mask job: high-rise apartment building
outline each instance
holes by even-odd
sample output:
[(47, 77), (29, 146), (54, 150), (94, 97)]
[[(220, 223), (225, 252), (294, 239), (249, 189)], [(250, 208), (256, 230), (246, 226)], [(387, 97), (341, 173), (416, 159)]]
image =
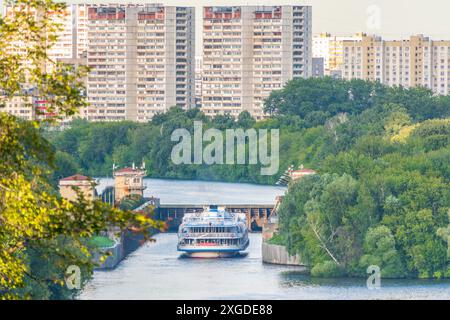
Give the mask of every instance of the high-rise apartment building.
[[(47, 52), (49, 58), (56, 62), (61, 62), (77, 64), (83, 64), (83, 52), (85, 52), (85, 44), (86, 34), (83, 28), (83, 21), (85, 5), (68, 5), (63, 12), (55, 12), (50, 14), (50, 18), (61, 27), (56, 33), (58, 39), (51, 49)], [(27, 95), (14, 97), (10, 100), (6, 101), (4, 111), (27, 120), (32, 120), (38, 118), (43, 118), (52, 117), (53, 115), (46, 112), (46, 102), (39, 98), (38, 94), (34, 88), (30, 84)], [(11, 53), (17, 54), (23, 54), (25, 58), (27, 51), (27, 44), (18, 41), (11, 45), (9, 49)], [(3, 15), (12, 17), (15, 11), (21, 7), (8, 5), (3, 8)], [(53, 64), (48, 62), (43, 68), (48, 72), (52, 72)], [(40, 13), (35, 11), (36, 19), (39, 19)], [(25, 64), (28, 62), (24, 59)]]
[(324, 58), (324, 75), (328, 76), (332, 76), (337, 74), (341, 75), (342, 71), (343, 63), (343, 45), (344, 41), (357, 41), (362, 39), (362, 34), (360, 33), (355, 35), (351, 37), (339, 36), (335, 36), (328, 33), (324, 33), (317, 35), (313, 36), (312, 45), (312, 52), (313, 58)]
[(56, 17), (52, 20), (61, 25), (61, 30), (57, 32), (58, 39), (52, 48), (47, 53), (51, 58), (63, 61), (68, 61), (71, 59), (82, 59), (86, 50), (86, 38), (87, 34), (86, 25), (86, 5), (82, 4), (73, 4), (71, 5), (67, 5), (66, 9), (61, 17)]
[(195, 23), (194, 8), (165, 6), (154, 4), (115, 4), (113, 5), (87, 5), (87, 63), (91, 70), (87, 82), (87, 94), (90, 105), (83, 116), (89, 120), (100, 121), (116, 121), (121, 120), (148, 121), (157, 113), (162, 113), (174, 105), (187, 109), (195, 106), (194, 88), (195, 84)]
[(260, 119), (264, 116), (263, 109), (264, 100), (268, 97), (271, 91), (279, 89), (288, 81), (294, 78), (311, 76), (312, 62), (311, 49), (312, 45), (311, 24), (312, 10), (310, 6), (214, 6), (203, 8), (203, 69), (202, 92), (202, 109), (208, 117), (220, 114), (229, 114), (236, 117), (241, 111), (247, 111), (255, 117)]
[(429, 38), (422, 35), (411, 36), (408, 40), (399, 40), (385, 41), (381, 37), (364, 35), (361, 40), (344, 41), (344, 58), (343, 79), (361, 79), (377, 81), (390, 86), (402, 86), (407, 88), (421, 86), (431, 89), (436, 93), (445, 95), (449, 93), (450, 87), (450, 41), (434, 41)]
[[(48, 57), (55, 61), (60, 61), (69, 62), (75, 59), (80, 59), (85, 56), (86, 46), (86, 38), (87, 34), (85, 21), (86, 17), (86, 5), (82, 4), (73, 4), (68, 6), (60, 12), (51, 12), (48, 17), (59, 26), (59, 30), (56, 31), (57, 40), (47, 52)], [(12, 53), (21, 53), (26, 54), (26, 44), (19, 41), (12, 46)], [(3, 13), (6, 16), (13, 16), (15, 11), (21, 7), (11, 6), (4, 6)], [(42, 13), (34, 12), (37, 20), (39, 20)], [(46, 69), (51, 70), (52, 66), (51, 64), (47, 64)]]

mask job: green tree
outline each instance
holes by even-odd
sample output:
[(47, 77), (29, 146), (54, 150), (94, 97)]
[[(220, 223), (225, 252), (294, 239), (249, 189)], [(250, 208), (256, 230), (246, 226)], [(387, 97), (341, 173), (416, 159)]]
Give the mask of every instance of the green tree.
[(53, 182), (56, 183), (60, 179), (73, 175), (80, 172), (80, 168), (74, 157), (67, 153), (62, 151), (57, 151), (55, 154), (54, 168), (55, 167), (53, 174)]
[(250, 128), (254, 126), (256, 122), (255, 120), (248, 111), (244, 111), (239, 114), (237, 122), (237, 127), (246, 129)]
[(395, 247), (395, 239), (390, 230), (385, 226), (380, 225), (369, 229), (366, 234), (365, 238), (364, 247), (366, 254), (361, 257), (359, 264), (363, 268), (362, 273), (371, 265), (375, 265), (380, 267), (382, 277), (387, 278), (398, 278), (403, 277), (407, 274), (401, 260), (401, 258)]
[[(443, 240), (447, 242), (447, 258), (450, 259), (450, 224), (446, 227), (443, 227), (438, 229), (437, 232), (438, 236), (440, 236)], [(450, 223), (450, 211), (450, 209), (448, 212), (448, 219)]]
[[(0, 298), (68, 298), (76, 293), (68, 294), (65, 288), (65, 270), (70, 265), (77, 265), (86, 272), (85, 279), (91, 274), (94, 265), (85, 243), (86, 239), (111, 226), (116, 226), (123, 229), (133, 227), (144, 232), (151, 227), (161, 226), (145, 215), (115, 209), (99, 201), (88, 201), (80, 194), (79, 201), (73, 202), (60, 198), (48, 179), (55, 161), (55, 155), (50, 144), (42, 137), (38, 129), (40, 125), (39, 121), (25, 122), (0, 111)], [(5, 3), (15, 7), (14, 15), (1, 17), (0, 22), (0, 90), (3, 95), (2, 103), (15, 96), (27, 96), (30, 87), (34, 88), (42, 99), (48, 101), (48, 110), (61, 116), (74, 115), (80, 107), (87, 105), (82, 95), (83, 89), (81, 78), (85, 70), (50, 60), (46, 53), (56, 40), (55, 32), (60, 26), (51, 18), (62, 13), (65, 4), (46, 0), (18, 0)], [(26, 54), (17, 52), (18, 47), (25, 48)], [(42, 66), (51, 65), (50, 71)], [(65, 156), (59, 155), (59, 161)]]

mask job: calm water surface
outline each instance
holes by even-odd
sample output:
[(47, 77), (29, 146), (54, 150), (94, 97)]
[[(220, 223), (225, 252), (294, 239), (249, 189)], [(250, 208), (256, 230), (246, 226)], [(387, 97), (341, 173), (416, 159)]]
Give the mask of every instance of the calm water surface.
[(368, 290), (363, 279), (344, 279), (340, 280), (324, 279), (313, 279), (300, 273), (300, 267), (290, 267), (269, 265), (261, 263), (261, 235), (256, 233), (250, 235), (251, 244), (246, 255), (238, 258), (218, 259), (193, 259), (185, 258), (176, 251), (177, 236), (173, 233), (155, 235), (156, 242), (147, 244), (137, 250), (112, 271), (96, 271), (92, 280), (81, 295), (79, 299), (225, 299), (450, 299), (450, 281), (392, 281), (382, 280), (380, 290)]
[[(394, 280), (382, 280), (380, 290), (367, 290), (365, 279), (313, 279), (301, 274), (299, 267), (278, 266), (263, 264), (261, 260), (261, 234), (250, 234), (250, 244), (246, 254), (238, 258), (218, 259), (194, 259), (184, 258), (176, 249), (177, 235), (173, 233), (155, 235), (156, 242), (146, 244), (126, 258), (116, 269), (109, 271), (96, 271), (93, 278), (79, 297), (81, 299), (307, 299), (450, 299), (450, 281)], [(174, 204), (178, 203), (207, 204), (215, 203), (226, 204), (255, 203), (268, 204), (273, 203), (275, 196), (285, 193), (283, 188), (250, 185), (207, 182), (145, 179), (147, 195), (153, 195), (161, 198), (161, 202)], [(102, 179), (98, 190), (112, 184), (112, 180)]]
[[(153, 179), (145, 178), (143, 184), (147, 187), (144, 191), (144, 195), (148, 197), (152, 196), (160, 198), (161, 204), (191, 204), (195, 205), (214, 204), (259, 204), (263, 205), (270, 204), (274, 204), (276, 196), (285, 194), (285, 187), (232, 183), (197, 181), (158, 179)], [(98, 183), (97, 190), (99, 194), (103, 191), (105, 187), (113, 185), (113, 178), (97, 178)]]

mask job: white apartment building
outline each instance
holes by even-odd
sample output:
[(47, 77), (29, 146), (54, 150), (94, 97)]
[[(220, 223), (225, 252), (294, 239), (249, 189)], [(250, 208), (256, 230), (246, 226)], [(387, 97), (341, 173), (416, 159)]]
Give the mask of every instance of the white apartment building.
[[(86, 80), (88, 107), (81, 111), (81, 117), (93, 121), (149, 121), (155, 114), (163, 112), (176, 105), (186, 109), (197, 106), (210, 116), (227, 113), (236, 116), (245, 109), (258, 119), (264, 118), (263, 109), (264, 101), (273, 90), (280, 89), (289, 80), (299, 77), (308, 77), (312, 75), (312, 51), (311, 21), (312, 9), (308, 6), (256, 6), (204, 7), (203, 12), (203, 55), (195, 60), (195, 8), (164, 6), (160, 4), (74, 4), (68, 6), (63, 18), (56, 20), (64, 26), (58, 35), (58, 41), (48, 53), (54, 60), (77, 64), (86, 64), (92, 69)], [(45, 110), (45, 102), (37, 97), (22, 99), (18, 97), (9, 106), (11, 112), (29, 119), (36, 118), (36, 111), (29, 106), (36, 104), (36, 109)]]
[(85, 56), (87, 39), (86, 20), (87, 17), (86, 12), (86, 5), (82, 4), (73, 4), (68, 5), (62, 17), (55, 17), (53, 20), (62, 26), (62, 30), (57, 33), (58, 39), (55, 44), (47, 53), (51, 58), (63, 61), (67, 61), (70, 59), (81, 59)]
[(237, 117), (241, 111), (247, 111), (258, 119), (264, 118), (263, 107), (264, 101), (273, 90), (280, 89), (288, 81), (294, 78), (311, 76), (312, 68), (311, 42), (312, 38), (311, 32), (312, 10), (310, 6), (215, 6), (203, 8), (203, 68), (202, 91), (202, 111), (209, 116), (214, 116), (218, 114), (229, 114)]
[(343, 41), (357, 41), (362, 39), (362, 34), (360, 33), (350, 37), (346, 36), (335, 36), (328, 33), (321, 33), (323, 34), (314, 35), (312, 42), (312, 54), (313, 58), (324, 58), (324, 75), (328, 76), (332, 76), (333, 74), (342, 73), (343, 61)]
[(361, 79), (377, 81), (390, 86), (402, 86), (407, 88), (419, 86), (431, 89), (438, 94), (447, 95), (450, 91), (450, 41), (434, 41), (422, 35), (411, 36), (408, 40), (399, 40), (385, 41), (380, 37), (363, 35), (362, 40), (350, 40), (344, 41), (344, 52), (343, 79)]
[[(61, 30), (57, 32), (58, 39), (54, 45), (47, 53), (50, 59), (58, 63), (58, 61), (77, 64), (84, 63), (83, 59), (83, 52), (85, 52), (85, 42), (86, 36), (83, 27), (84, 5), (69, 5), (60, 15), (54, 14), (50, 17), (61, 26)], [(46, 102), (41, 99), (34, 94), (34, 90), (30, 87), (28, 96), (18, 96), (13, 98), (5, 103), (5, 108), (1, 111), (4, 111), (27, 120), (32, 120), (38, 118), (52, 117), (53, 115), (46, 112)], [(27, 52), (26, 44), (18, 42), (11, 47), (12, 53), (20, 53), (25, 55)], [(17, 7), (7, 5), (3, 7), (3, 15), (13, 15)], [(53, 63), (48, 63), (45, 67), (49, 73), (53, 67)], [(39, 17), (38, 12), (35, 16)]]
[(82, 116), (89, 120), (98, 121), (114, 121), (127, 120), (144, 122), (150, 120), (155, 114), (164, 112), (174, 105), (187, 109), (195, 107), (195, 38), (194, 34), (195, 26), (194, 7), (173, 7), (154, 4), (149, 5), (131, 4), (114, 4), (112, 5), (87, 5), (88, 12), (87, 23), (87, 63), (91, 70), (87, 82), (87, 94), (90, 105)]

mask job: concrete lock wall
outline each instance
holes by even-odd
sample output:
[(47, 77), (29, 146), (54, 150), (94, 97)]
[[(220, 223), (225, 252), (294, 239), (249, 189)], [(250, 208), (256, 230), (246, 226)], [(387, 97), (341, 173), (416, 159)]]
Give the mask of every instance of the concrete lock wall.
[(263, 241), (262, 246), (262, 259), (264, 263), (278, 264), (282, 265), (286, 265), (305, 266), (301, 261), (300, 257), (298, 255), (292, 256), (288, 253), (285, 247), (280, 245), (269, 244)]
[(98, 263), (99, 262), (101, 257), (106, 253), (110, 254), (103, 263), (101, 263), (99, 267), (95, 268), (98, 269), (110, 269), (114, 268), (119, 264), (123, 257), (122, 251), (122, 243), (118, 242), (113, 246), (108, 248), (102, 248), (101, 251), (103, 252), (98, 252), (94, 254), (94, 261)]

